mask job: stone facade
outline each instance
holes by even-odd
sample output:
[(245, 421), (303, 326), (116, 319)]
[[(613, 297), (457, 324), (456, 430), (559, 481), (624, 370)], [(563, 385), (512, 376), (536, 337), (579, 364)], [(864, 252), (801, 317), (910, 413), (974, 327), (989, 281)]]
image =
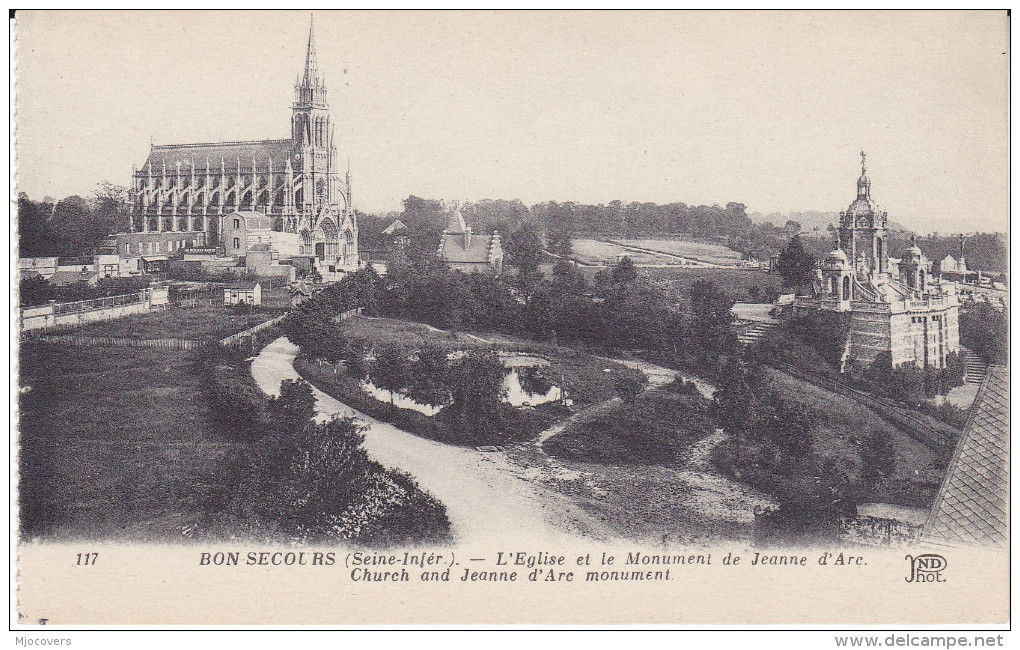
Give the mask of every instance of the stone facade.
[(357, 222), (352, 203), (350, 172), (340, 170), (334, 126), (327, 101), (327, 87), (318, 71), (313, 25), (309, 32), (304, 72), (295, 89), (289, 139), (187, 144), (153, 145), (143, 167), (134, 171), (131, 192), (131, 231), (137, 233), (201, 233), (201, 245), (215, 247), (221, 255), (237, 256), (239, 252), (231, 249), (235, 235), (226, 236), (237, 212), (249, 222), (252, 212), (262, 215), (268, 230), (299, 235), (307, 252), (333, 273), (358, 267)]
[(849, 337), (844, 354), (844, 364), (868, 365), (883, 351), (891, 354), (893, 367), (912, 363), (922, 367), (944, 367), (949, 354), (959, 352), (958, 314), (959, 308), (955, 283), (943, 282), (932, 275), (932, 264), (914, 243), (902, 252), (898, 260), (890, 260), (888, 252), (887, 213), (878, 209), (870, 195), (871, 183), (866, 174), (865, 159), (862, 151), (862, 172), (857, 184), (857, 196), (848, 209), (841, 213), (836, 246), (821, 263), (814, 285), (813, 295), (797, 297), (794, 311), (819, 310), (848, 313), (850, 320)]

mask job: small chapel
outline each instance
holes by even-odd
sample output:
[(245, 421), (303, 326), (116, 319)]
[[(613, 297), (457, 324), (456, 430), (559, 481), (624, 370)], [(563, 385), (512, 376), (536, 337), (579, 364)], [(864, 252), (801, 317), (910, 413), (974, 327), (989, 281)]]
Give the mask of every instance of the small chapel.
[[(131, 233), (158, 233), (155, 239), (180, 240), (190, 247), (213, 249), (220, 255), (243, 258), (251, 251), (270, 249), (278, 254), (308, 257), (324, 276), (358, 268), (358, 226), (352, 203), (350, 171), (340, 169), (334, 121), (330, 114), (325, 81), (318, 68), (313, 21), (309, 30), (303, 73), (295, 82), (289, 139), (153, 145), (143, 167), (134, 170), (131, 191)], [(147, 240), (153, 236), (135, 236)]]
[(891, 354), (893, 367), (909, 364), (925, 367), (945, 368), (947, 355), (959, 352), (958, 314), (959, 306), (955, 283), (944, 281), (932, 272), (932, 265), (914, 241), (896, 258), (890, 258), (888, 250), (888, 213), (877, 206), (871, 197), (871, 182), (867, 175), (865, 153), (861, 151), (861, 174), (857, 181), (857, 196), (845, 211), (841, 212), (835, 247), (820, 264), (813, 287), (813, 295), (797, 297), (794, 312), (817, 310), (847, 313), (851, 322), (843, 356), (843, 370), (850, 364), (868, 365), (883, 351)]

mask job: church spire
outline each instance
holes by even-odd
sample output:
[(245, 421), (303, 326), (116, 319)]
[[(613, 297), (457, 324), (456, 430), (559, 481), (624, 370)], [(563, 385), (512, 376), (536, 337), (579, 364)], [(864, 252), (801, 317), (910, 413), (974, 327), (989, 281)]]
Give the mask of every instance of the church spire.
[(314, 16), (311, 16), (304, 72), (303, 85), (308, 86), (313, 86), (318, 85), (319, 80), (317, 66), (317, 58), (315, 46), (314, 27)]

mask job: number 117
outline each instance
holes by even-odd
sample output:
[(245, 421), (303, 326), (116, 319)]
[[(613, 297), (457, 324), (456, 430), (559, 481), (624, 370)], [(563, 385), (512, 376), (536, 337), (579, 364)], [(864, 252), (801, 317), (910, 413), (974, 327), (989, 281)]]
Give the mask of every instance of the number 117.
[(98, 559), (98, 552), (88, 552), (84, 553), (78, 553), (76, 565), (83, 566), (88, 566), (95, 565)]

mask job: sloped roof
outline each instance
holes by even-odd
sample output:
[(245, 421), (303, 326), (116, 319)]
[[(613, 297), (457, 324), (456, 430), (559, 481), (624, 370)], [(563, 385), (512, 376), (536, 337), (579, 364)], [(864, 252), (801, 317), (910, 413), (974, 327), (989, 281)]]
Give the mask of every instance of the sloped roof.
[(256, 286), (260, 283), (256, 281), (238, 281), (225, 285), (223, 289), (234, 290), (254, 290)]
[(1008, 544), (1008, 496), (1009, 398), (1008, 371), (1005, 366), (991, 366), (978, 394), (924, 531), (923, 539), (954, 545), (973, 546), (1004, 546)]
[(408, 229), (408, 226), (398, 219), (392, 223), (386, 228), (382, 232), (382, 234), (387, 235), (393, 234), (399, 231)]
[[(215, 173), (221, 171), (221, 158), (227, 172), (236, 171), (239, 158), (242, 171), (251, 171), (253, 157), (259, 170), (267, 170), (271, 158), (274, 171), (285, 171), (287, 160), (294, 148), (292, 139), (274, 140), (158, 145), (152, 146), (149, 156), (139, 171), (145, 172), (150, 164), (153, 175), (158, 175), (162, 173), (164, 162), (168, 171), (176, 171), (176, 163), (180, 160), (182, 172), (189, 171), (193, 164), (197, 172), (205, 173), (207, 159), (211, 171)], [(298, 165), (298, 159), (294, 159), (291, 164), (295, 169)]]
[(443, 261), (454, 263), (489, 263), (489, 252), (492, 235), (472, 235), (470, 244), (466, 249), (463, 245), (465, 235), (444, 233), (440, 244), (439, 253)]
[(446, 229), (447, 232), (454, 234), (464, 233), (467, 229), (466, 223), (460, 211), (455, 209), (449, 216), (448, 223)]

